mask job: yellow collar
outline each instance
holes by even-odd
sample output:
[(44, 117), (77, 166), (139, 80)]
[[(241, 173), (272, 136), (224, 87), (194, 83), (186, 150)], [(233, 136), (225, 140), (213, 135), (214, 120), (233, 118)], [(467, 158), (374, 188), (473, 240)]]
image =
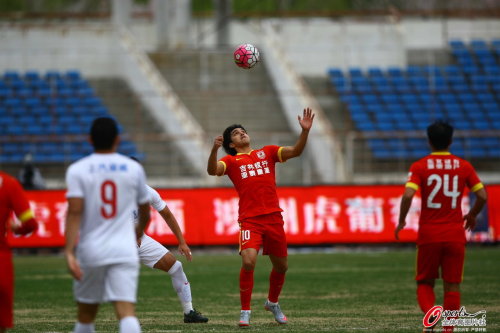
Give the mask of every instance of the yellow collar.
[(237, 153), (236, 156), (239, 155), (248, 155), (252, 153), (253, 152), (253, 148), (250, 152), (246, 153)]
[(432, 152), (431, 155), (451, 155), (451, 153), (449, 152)]

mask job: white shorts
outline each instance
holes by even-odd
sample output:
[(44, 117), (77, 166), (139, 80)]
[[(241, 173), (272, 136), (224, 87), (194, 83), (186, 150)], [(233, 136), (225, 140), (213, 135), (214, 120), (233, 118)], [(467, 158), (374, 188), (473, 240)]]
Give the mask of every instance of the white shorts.
[(138, 249), (139, 256), (140, 262), (149, 267), (153, 268), (156, 263), (166, 254), (170, 251), (164, 247), (164, 246), (149, 236), (144, 234), (141, 240), (141, 245)]
[(73, 286), (75, 298), (78, 302), (88, 304), (99, 304), (105, 302), (122, 301), (135, 303), (137, 290), (139, 270), (139, 262), (126, 262), (124, 263), (118, 263), (94, 267), (82, 267), (83, 276), (80, 281), (75, 280)]

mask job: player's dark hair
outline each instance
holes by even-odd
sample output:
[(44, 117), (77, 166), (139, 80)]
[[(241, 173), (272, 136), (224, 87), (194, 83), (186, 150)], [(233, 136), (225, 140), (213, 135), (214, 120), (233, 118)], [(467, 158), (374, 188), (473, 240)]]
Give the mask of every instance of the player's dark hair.
[(108, 150), (112, 148), (116, 138), (118, 134), (118, 127), (115, 120), (111, 118), (107, 117), (101, 117), (95, 119), (92, 124), (90, 132), (90, 136), (92, 140), (92, 144), (95, 150)]
[(438, 120), (428, 126), (427, 131), (427, 135), (430, 143), (434, 149), (438, 150), (442, 150), (447, 149), (450, 145), (452, 141), (453, 132), (453, 128), (450, 124), (442, 120)]
[(231, 140), (231, 133), (234, 129), (239, 128), (243, 129), (246, 132), (245, 128), (242, 125), (238, 124), (233, 124), (225, 129), (223, 133), (223, 147), (226, 153), (233, 156), (237, 154), (237, 151), (229, 146), (232, 141)]

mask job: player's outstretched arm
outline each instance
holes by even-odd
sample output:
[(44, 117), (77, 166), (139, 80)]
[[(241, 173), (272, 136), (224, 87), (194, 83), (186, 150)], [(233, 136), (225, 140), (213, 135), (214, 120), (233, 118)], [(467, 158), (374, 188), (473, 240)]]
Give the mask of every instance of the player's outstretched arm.
[(298, 120), (301, 127), (302, 131), (297, 141), (294, 146), (289, 146), (283, 147), (281, 154), (282, 161), (284, 162), (289, 159), (301, 155), (306, 145), (309, 132), (312, 126), (315, 115), (310, 108), (303, 109), (303, 114), (302, 118), (298, 115)]
[(400, 209), (398, 221), (399, 221), (397, 226), (395, 230), (395, 239), (399, 241), (399, 232), (405, 227), (406, 223), (406, 217), (410, 209), (413, 197), (416, 192), (414, 188), (406, 187), (402, 197), (400, 205)]
[(162, 210), (158, 211), (167, 224), (175, 236), (179, 243), (178, 249), (181, 255), (185, 255), (187, 260), (190, 261), (192, 260), (192, 256), (191, 251), (185, 240), (183, 236), (182, 231), (175, 217), (167, 206)]
[(78, 237), (80, 223), (83, 210), (84, 201), (83, 198), (68, 198), (68, 210), (66, 219), (65, 236), (65, 246), (64, 250), (67, 266), (70, 273), (76, 280), (80, 280), (83, 275), (78, 262), (74, 253)]
[(473, 206), (470, 210), (463, 218), (465, 221), (465, 229), (467, 230), (471, 230), (471, 231), (475, 228), (476, 224), (476, 218), (477, 216), (483, 208), (487, 200), (487, 194), (486, 189), (482, 188), (474, 192), (476, 198), (475, 202)]
[(214, 175), (221, 176), (224, 172), (224, 168), (222, 164), (223, 163), (218, 163), (217, 158), (217, 154), (218, 150), (222, 145), (223, 141), (223, 137), (222, 136), (218, 136), (214, 139), (214, 143), (209, 156), (207, 166), (207, 171), (209, 175), (216, 176)]

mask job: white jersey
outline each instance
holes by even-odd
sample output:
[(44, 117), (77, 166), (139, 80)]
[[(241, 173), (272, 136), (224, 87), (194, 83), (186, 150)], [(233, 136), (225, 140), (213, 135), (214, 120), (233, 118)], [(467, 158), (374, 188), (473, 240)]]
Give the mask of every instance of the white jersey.
[[(163, 210), (167, 205), (158, 192), (154, 189), (148, 185), (145, 185), (146, 188), (149, 194), (149, 202), (152, 207), (158, 212)], [(138, 223), (138, 212), (136, 208), (133, 213), (133, 218), (135, 223)]]
[(121, 262), (138, 261), (135, 227), (129, 216), (137, 209), (137, 205), (149, 202), (149, 195), (146, 189), (145, 172), (140, 164), (125, 156), (117, 153), (103, 154), (94, 153), (70, 165), (66, 174), (67, 190), (66, 198), (84, 198), (84, 209), (80, 226), (79, 242), (77, 248), (77, 256), (81, 266), (98, 266)]

